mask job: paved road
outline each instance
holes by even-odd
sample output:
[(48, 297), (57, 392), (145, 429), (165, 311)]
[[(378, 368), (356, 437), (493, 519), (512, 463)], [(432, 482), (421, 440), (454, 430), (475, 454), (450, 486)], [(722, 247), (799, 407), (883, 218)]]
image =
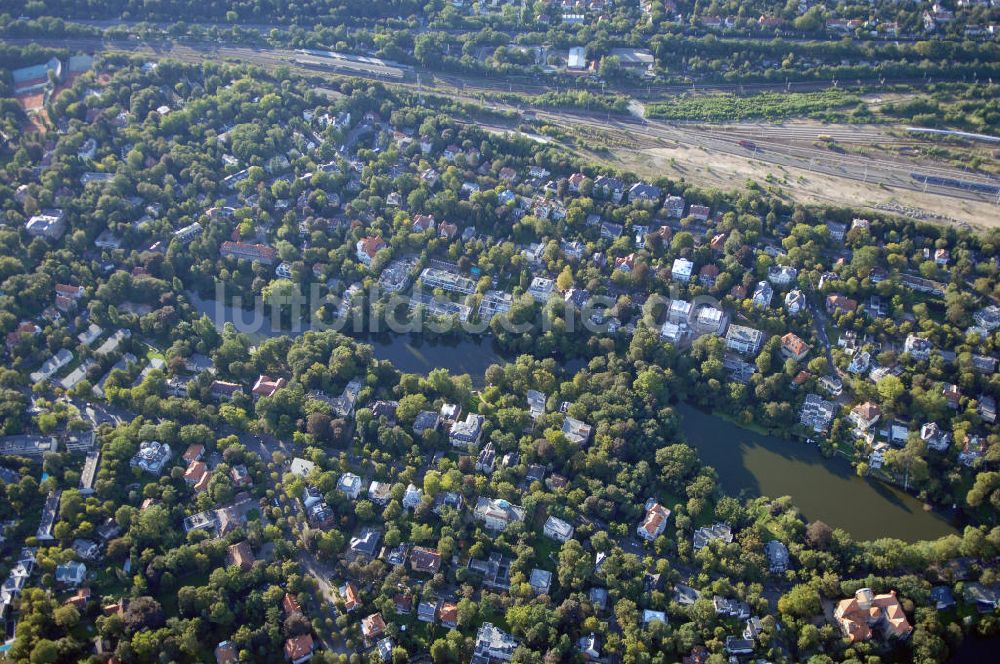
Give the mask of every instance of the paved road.
[[(300, 547), (296, 554), (296, 560), (304, 572), (315, 580), (319, 592), (318, 603), (331, 618), (336, 618), (335, 602), (338, 597), (337, 590), (330, 582), (336, 571), (334, 566), (322, 562), (310, 551)], [(258, 454), (265, 463), (270, 462), (273, 452), (281, 452), (287, 458), (294, 457), (294, 451), (287, 442), (266, 433), (257, 433), (238, 431), (225, 425), (220, 431), (222, 436), (236, 434), (247, 449)], [(328, 633), (324, 631), (318, 635), (325, 649), (331, 652), (349, 654), (343, 641), (332, 641)], [(293, 543), (299, 540), (301, 532), (294, 524), (283, 532), (286, 540)], [(281, 496), (281, 490), (277, 483), (272, 482), (268, 473), (268, 488), (274, 490), (276, 496)]]
[(825, 328), (828, 319), (821, 307), (810, 304), (810, 309), (812, 313), (812, 323), (817, 335), (824, 347), (826, 356), (829, 363), (830, 372), (834, 372), (836, 366), (832, 354), (832, 347)]

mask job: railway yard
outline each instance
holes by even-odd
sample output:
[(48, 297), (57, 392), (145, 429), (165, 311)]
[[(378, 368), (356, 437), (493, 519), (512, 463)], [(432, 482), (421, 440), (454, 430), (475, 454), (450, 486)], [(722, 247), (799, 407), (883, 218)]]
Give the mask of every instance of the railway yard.
[[(762, 186), (778, 187), (790, 198), (801, 201), (906, 208), (910, 215), (981, 227), (1000, 224), (1000, 180), (981, 172), (973, 172), (924, 156), (942, 140), (933, 134), (911, 132), (889, 125), (828, 125), (810, 121), (791, 121), (780, 124), (753, 123), (717, 124), (658, 121), (641, 117), (641, 104), (636, 103), (632, 115), (592, 113), (577, 110), (532, 108), (490, 101), (491, 107), (520, 112), (531, 111), (531, 119), (544, 126), (585, 129), (577, 133), (604, 146), (599, 152), (590, 145), (566, 145), (612, 165), (630, 168), (644, 174), (703, 179), (716, 187), (742, 187), (749, 177)], [(469, 101), (484, 102), (489, 94), (540, 91), (545, 85), (437, 74), (381, 59), (323, 51), (258, 48), (210, 43), (170, 42), (105, 42), (94, 39), (69, 39), (59, 45), (87, 52), (122, 52), (154, 58), (196, 63), (211, 60), (247, 63), (271, 70), (281, 66), (312, 78), (358, 77)], [(992, 160), (996, 145), (966, 142), (966, 147), (984, 152)]]

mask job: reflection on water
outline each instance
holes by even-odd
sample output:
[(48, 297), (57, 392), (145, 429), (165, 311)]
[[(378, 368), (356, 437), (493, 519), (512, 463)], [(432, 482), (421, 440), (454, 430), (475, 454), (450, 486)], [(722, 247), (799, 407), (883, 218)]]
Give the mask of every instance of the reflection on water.
[(430, 340), (414, 335), (381, 334), (358, 339), (373, 346), (376, 357), (383, 360), (389, 360), (400, 372), (425, 374), (436, 368), (444, 368), (454, 375), (469, 374), (475, 387), (483, 386), (485, 370), (492, 364), (503, 364), (509, 361), (500, 354), (491, 336), (464, 336), (458, 339)]
[(703, 461), (717, 470), (723, 488), (727, 493), (775, 497), (788, 496), (808, 520), (823, 520), (832, 526), (842, 528), (858, 539), (893, 537), (909, 541), (937, 538), (956, 531), (941, 514), (925, 511), (921, 502), (900, 490), (880, 482), (859, 478), (845, 459), (825, 459), (815, 446), (756, 433), (682, 403), (676, 408), (681, 416), (681, 426), (690, 444), (698, 450)]
[[(377, 358), (390, 361), (400, 372), (425, 374), (436, 368), (445, 368), (455, 375), (469, 373), (474, 386), (482, 387), (485, 370), (493, 363), (503, 364), (511, 359), (502, 356), (491, 337), (466, 335), (455, 338), (431, 339), (417, 335), (384, 333), (356, 337), (360, 342), (372, 345)], [(309, 321), (303, 321), (298, 329), (289, 330), (273, 327), (269, 316), (263, 310), (257, 314), (228, 306), (218, 306), (214, 300), (203, 299), (194, 293), (188, 293), (193, 306), (201, 313), (209, 316), (220, 330), (228, 322), (234, 323), (238, 331), (244, 331), (256, 344), (267, 338), (284, 335), (297, 336), (309, 330)], [(350, 333), (346, 325), (343, 333)]]
[[(824, 459), (814, 446), (767, 436), (743, 428), (684, 404), (677, 407), (686, 438), (699, 452), (703, 461), (717, 469), (724, 491), (734, 495), (792, 497), (794, 503), (808, 520), (818, 519), (846, 530), (858, 539), (894, 537), (909, 541), (936, 538), (956, 531), (940, 514), (925, 512), (919, 501), (894, 487), (857, 477), (849, 463), (842, 459)], [(492, 337), (465, 335), (457, 339), (429, 339), (415, 335), (399, 335), (387, 333), (358, 338), (373, 346), (376, 357), (389, 361), (402, 372), (425, 374), (436, 368), (444, 368), (455, 374), (469, 374), (477, 388), (482, 386), (486, 369), (492, 364), (510, 362), (496, 347)], [(212, 318), (220, 328), (226, 322), (235, 321), (240, 313), (224, 306), (219, 316), (214, 302), (189, 294), (195, 307)], [(257, 341), (282, 334), (300, 334), (304, 331), (274, 330), (266, 319), (263, 329), (250, 335)], [(582, 360), (561, 363), (569, 374), (585, 366)]]

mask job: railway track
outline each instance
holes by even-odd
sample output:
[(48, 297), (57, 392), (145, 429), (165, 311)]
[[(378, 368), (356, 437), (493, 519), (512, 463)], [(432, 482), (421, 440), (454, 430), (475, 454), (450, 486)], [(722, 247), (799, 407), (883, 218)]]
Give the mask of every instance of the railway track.
[[(936, 178), (974, 180), (975, 176), (953, 168), (838, 153), (793, 144), (808, 139), (816, 130), (804, 127), (756, 128), (707, 127), (703, 125), (649, 121), (629, 117), (600, 115), (538, 108), (535, 116), (562, 127), (574, 126), (625, 137), (624, 144), (637, 151), (680, 145), (743, 157), (778, 166), (795, 168), (819, 174), (914, 191), (923, 191), (951, 197), (993, 203), (992, 198), (982, 194), (914, 181), (909, 174), (916, 170)], [(90, 39), (68, 39), (52, 46), (87, 51), (108, 50), (141, 55), (155, 59), (170, 58), (189, 63), (231, 61), (269, 68), (281, 66), (310, 77), (323, 76), (333, 79), (366, 78), (409, 89), (426, 89), (429, 94), (443, 94), (477, 102), (476, 94), (499, 93), (514, 89), (517, 85), (508, 81), (482, 81), (476, 79), (412, 71), (417, 80), (401, 80), (361, 68), (347, 71), (320, 69), (295, 63), (303, 55), (292, 50), (255, 48), (221, 44), (163, 42), (146, 44), (133, 42), (111, 43)], [(871, 130), (832, 129), (820, 131), (841, 142), (870, 143), (877, 137), (880, 142), (885, 140), (884, 135), (864, 133)], [(815, 89), (815, 83), (787, 86), (783, 84), (729, 85), (711, 86), (713, 90)], [(743, 138), (754, 141), (760, 149), (749, 153), (737, 143)], [(657, 93), (689, 91), (688, 86), (658, 86)], [(494, 106), (517, 110), (511, 106), (491, 102)], [(533, 86), (526, 85), (517, 91), (529, 91)], [(27, 40), (42, 44), (47, 40)]]

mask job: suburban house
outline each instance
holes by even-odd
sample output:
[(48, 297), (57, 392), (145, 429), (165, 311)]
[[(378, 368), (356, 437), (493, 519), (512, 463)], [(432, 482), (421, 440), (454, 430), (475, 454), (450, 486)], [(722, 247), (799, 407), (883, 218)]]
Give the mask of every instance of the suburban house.
[(849, 415), (850, 420), (858, 431), (865, 432), (872, 428), (878, 421), (881, 415), (881, 411), (878, 405), (870, 401), (859, 404), (852, 409)]
[(435, 574), (441, 569), (441, 555), (437, 550), (423, 547), (414, 547), (410, 555), (410, 566), (413, 572), (431, 574)]
[(811, 428), (815, 433), (822, 433), (827, 431), (837, 411), (838, 405), (834, 402), (828, 401), (816, 394), (808, 394), (801, 409), (799, 422), (804, 426)]
[(271, 397), (280, 389), (287, 385), (287, 381), (284, 377), (275, 379), (265, 375), (261, 374), (258, 378), (253, 387), (252, 392), (254, 399), (261, 397)]
[(368, 497), (375, 505), (385, 506), (389, 501), (391, 497), (391, 486), (389, 483), (375, 480), (368, 486)]
[(787, 358), (800, 361), (807, 355), (811, 347), (807, 344), (799, 337), (791, 332), (787, 332), (781, 339), (781, 352)]
[(711, 211), (709, 207), (701, 204), (692, 204), (689, 209), (688, 216), (701, 221), (707, 221), (710, 215)]
[(237, 383), (217, 380), (213, 380), (210, 386), (210, 393), (215, 400), (228, 400), (233, 398), (238, 392), (242, 392), (242, 386)]
[(927, 422), (922, 425), (920, 431), (920, 439), (925, 442), (927, 448), (939, 452), (943, 452), (947, 450), (951, 442), (951, 435), (944, 431), (942, 431), (936, 422)]
[(658, 503), (653, 498), (649, 498), (645, 505), (645, 516), (642, 522), (637, 528), (637, 534), (643, 539), (647, 541), (653, 541), (662, 534), (664, 530), (671, 511)]
[(457, 627), (458, 621), (458, 605), (453, 602), (444, 601), (438, 606), (437, 617), (443, 626), (451, 629)]
[(548, 594), (551, 587), (552, 573), (535, 567), (531, 572), (529, 578), (529, 585), (536, 594), (541, 595)]
[(711, 525), (699, 528), (694, 532), (693, 541), (694, 550), (697, 551), (706, 546), (713, 540), (719, 540), (730, 544), (733, 540), (733, 535), (729, 524), (722, 522), (717, 522)]
[(225, 241), (220, 245), (220, 253), (223, 257), (227, 257), (246, 260), (253, 262), (258, 262), (269, 265), (275, 261), (277, 251), (273, 248), (262, 244), (251, 244), (239, 242)]
[(492, 441), (488, 441), (484, 447), (480, 450), (476, 460), (475, 467), (476, 471), (486, 474), (492, 474), (495, 468), (496, 454), (496, 450)]
[(756, 286), (751, 298), (752, 303), (757, 307), (763, 309), (770, 306), (773, 295), (773, 288), (769, 282), (765, 281), (760, 281)]
[(839, 294), (832, 294), (827, 296), (825, 303), (826, 309), (829, 314), (838, 315), (855, 311), (858, 305), (857, 301)]
[(363, 618), (361, 626), (362, 634), (367, 643), (383, 636), (386, 628), (384, 620), (380, 613), (375, 613)]
[(933, 349), (933, 345), (929, 340), (910, 334), (907, 337), (904, 343), (904, 352), (908, 353), (912, 357), (917, 360), (928, 360)]
[(25, 228), (28, 234), (37, 237), (41, 237), (52, 240), (59, 240), (65, 232), (66, 228), (65, 214), (63, 210), (59, 209), (49, 209), (42, 211), (38, 214), (32, 216), (26, 224)]
[(784, 301), (785, 307), (789, 314), (796, 315), (805, 309), (807, 305), (807, 301), (803, 292), (797, 289), (793, 289), (786, 294)]
[(671, 273), (671, 278), (675, 281), (683, 283), (689, 283), (691, 279), (694, 267), (693, 262), (683, 258), (676, 258), (673, 263)]
[(192, 443), (187, 449), (181, 458), (188, 464), (201, 460), (205, 450), (205, 445), (198, 443)]
[(768, 280), (777, 286), (786, 286), (794, 283), (797, 276), (797, 269), (787, 266), (773, 266), (768, 269)]
[(545, 394), (536, 390), (528, 389), (526, 397), (527, 403), (530, 415), (533, 419), (537, 419), (544, 414), (546, 406), (546, 398)]
[(411, 483), (407, 487), (402, 502), (402, 506), (406, 509), (415, 509), (421, 502), (423, 495), (423, 490)]
[(555, 281), (544, 277), (534, 277), (527, 291), (531, 297), (541, 304), (545, 304), (555, 291)]
[(574, 531), (573, 526), (567, 522), (557, 517), (549, 515), (543, 527), (543, 534), (559, 542), (563, 543), (572, 538)]
[(339, 490), (352, 500), (356, 500), (359, 496), (362, 488), (362, 480), (358, 475), (348, 472), (341, 475), (337, 483), (337, 489)]
[(725, 312), (716, 306), (706, 305), (697, 308), (693, 323), (693, 329), (698, 333), (703, 334), (705, 333), (717, 335), (721, 335), (725, 330), (727, 323), (727, 318)]
[(214, 653), (216, 660), (216, 664), (236, 664), (238, 661), (236, 647), (233, 642), (228, 640), (218, 643), (214, 651)]
[(487, 622), (482, 624), (477, 635), (472, 658), (470, 664), (495, 664), (495, 662), (508, 662), (512, 660), (514, 651), (520, 644), (514, 637), (497, 628), (492, 624)]
[(592, 426), (567, 415), (563, 419), (562, 432), (569, 441), (577, 445), (584, 445), (589, 439), (592, 432)]
[(211, 475), (206, 464), (202, 461), (196, 461), (191, 463), (185, 471), (184, 475), (184, 479), (187, 484), (192, 487), (195, 493), (200, 493), (207, 489), (208, 483)]
[(249, 541), (244, 540), (236, 544), (230, 545), (227, 550), (227, 560), (229, 564), (245, 570), (250, 568), (256, 560)]
[(60, 584), (67, 586), (75, 587), (83, 583), (86, 577), (87, 568), (82, 562), (72, 561), (63, 564), (57, 565), (55, 569), (55, 581)]
[(683, 217), (685, 206), (685, 200), (682, 196), (668, 195), (664, 201), (663, 208), (669, 218), (679, 219)]
[(638, 202), (645, 203), (657, 203), (662, 195), (660, 188), (650, 184), (640, 182), (632, 185), (629, 189), (627, 196), (629, 204)]
[(425, 431), (432, 431), (436, 430), (440, 424), (440, 418), (439, 414), (433, 411), (421, 411), (416, 417), (412, 426), (412, 430), (416, 436), (422, 436)]
[(485, 419), (482, 415), (471, 413), (467, 413), (465, 421), (455, 421), (451, 426), (449, 432), (449, 440), (452, 446), (465, 449), (473, 449), (477, 448), (482, 436)]
[(725, 337), (727, 349), (745, 355), (755, 355), (759, 350), (763, 341), (763, 331), (741, 325), (731, 324), (728, 329)]
[(886, 594), (876, 595), (868, 588), (862, 588), (856, 592), (854, 597), (840, 601), (834, 611), (835, 620), (846, 638), (852, 642), (866, 641), (877, 635), (885, 639), (903, 639), (908, 638), (912, 630), (894, 590)]
[(370, 267), (377, 253), (387, 246), (385, 242), (381, 237), (375, 236), (368, 236), (358, 241), (356, 245), (356, 256), (360, 262), (366, 266)]
[(338, 589), (339, 594), (344, 603), (344, 611), (348, 613), (354, 610), (359, 605), (358, 592), (353, 583), (347, 582)]
[(789, 552), (786, 546), (778, 540), (771, 540), (765, 544), (765, 552), (767, 556), (770, 571), (774, 574), (780, 574), (787, 570), (789, 565)]
[(353, 559), (365, 558), (369, 559), (373, 559), (378, 551), (378, 545), (381, 539), (382, 532), (379, 529), (364, 527), (359, 534), (351, 539), (349, 545), (349, 557)]
[(169, 459), (171, 454), (170, 446), (156, 441), (146, 441), (141, 443), (138, 451), (132, 458), (130, 462), (131, 466), (140, 468), (142, 470), (151, 474), (159, 475)]
[(483, 522), (485, 527), (490, 530), (503, 531), (509, 523), (523, 521), (526, 513), (522, 507), (514, 505), (504, 499), (492, 499), (480, 496), (474, 511), (474, 515), (476, 519)]

